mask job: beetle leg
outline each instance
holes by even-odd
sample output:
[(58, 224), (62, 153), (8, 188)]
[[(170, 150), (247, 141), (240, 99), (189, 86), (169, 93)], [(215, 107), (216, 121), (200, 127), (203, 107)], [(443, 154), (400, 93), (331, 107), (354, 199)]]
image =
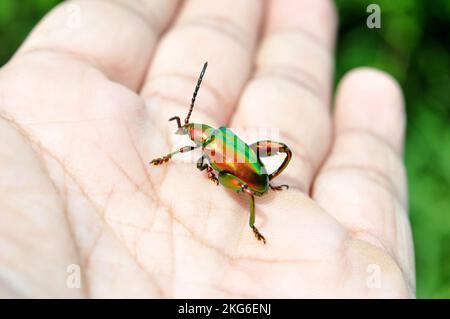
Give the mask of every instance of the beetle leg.
[(208, 166), (207, 169), (208, 179), (209, 179), (213, 182), (218, 186), (219, 185), (219, 181), (215, 174), (214, 174), (213, 170), (211, 166)]
[(160, 165), (167, 162), (171, 159), (173, 155), (180, 153), (183, 153), (191, 151), (201, 146), (202, 145), (197, 145), (195, 146), (185, 146), (176, 151), (175, 151), (164, 156), (159, 158), (154, 159), (149, 163), (155, 165)]
[[(278, 169), (277, 169), (269, 175), (269, 181), (273, 179), (279, 175), (286, 168), (292, 157), (292, 152), (286, 144), (279, 142), (272, 141), (268, 140), (259, 141), (250, 145), (249, 147), (254, 150), (257, 155), (258, 159), (261, 157), (266, 157), (274, 155), (278, 153), (285, 153), (286, 157)], [(281, 190), (284, 186), (287, 190), (289, 185), (284, 185), (276, 186), (270, 185), (270, 188), (274, 190)]]
[(204, 155), (202, 156), (198, 159), (196, 166), (197, 164), (197, 169), (199, 169), (201, 171), (205, 170), (208, 166), (206, 163), (204, 163), (205, 156)]
[(285, 184), (274, 186), (276, 185), (273, 185), (269, 184), (269, 187), (273, 190), (277, 191), (281, 191), (283, 190), (283, 186), (286, 190), (289, 189), (289, 186)]
[(264, 237), (258, 230), (254, 225), (255, 223), (255, 209), (254, 194), (244, 182), (236, 176), (226, 171), (221, 171), (218, 176), (219, 182), (225, 187), (230, 189), (234, 191), (239, 191), (245, 192), (248, 196), (250, 210), (249, 225), (257, 239), (262, 241), (265, 245), (266, 241)]
[(249, 225), (252, 229), (256, 239), (258, 240), (262, 240), (264, 244), (266, 244), (266, 240), (265, 238), (254, 225), (255, 221), (255, 209), (254, 196), (250, 189), (249, 189), (247, 185), (241, 185), (242, 187), (242, 191), (248, 194), (250, 209)]
[(205, 163), (204, 162), (205, 156), (201, 156), (197, 162), (197, 167), (200, 171), (207, 170), (207, 174), (208, 178), (209, 179), (217, 185), (219, 185), (219, 181), (215, 174), (214, 173), (212, 167)]

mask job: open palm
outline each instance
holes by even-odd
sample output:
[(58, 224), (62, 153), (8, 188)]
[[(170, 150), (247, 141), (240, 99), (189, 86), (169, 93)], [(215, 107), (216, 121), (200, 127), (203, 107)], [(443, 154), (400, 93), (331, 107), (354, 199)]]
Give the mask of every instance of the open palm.
[[(330, 1), (285, 0), (232, 2), (222, 0), (77, 1), (60, 5), (39, 24), (9, 63), (0, 72), (0, 296), (59, 297), (412, 297), (415, 293), (414, 259), (407, 210), (406, 180), (401, 159), (404, 123), (402, 95), (395, 81), (379, 71), (364, 69), (352, 71), (339, 86), (334, 115), (330, 113), (331, 85), (336, 17)], [(247, 197), (216, 186), (193, 164), (175, 160), (159, 168), (148, 165), (148, 161), (175, 149), (174, 124), (166, 121), (174, 115), (184, 117), (203, 61), (210, 63), (191, 119), (197, 123), (238, 128), (277, 128), (280, 133), (279, 139), (293, 149), (293, 160), (273, 184), (290, 184), (289, 191), (271, 192), (256, 200), (256, 224), (267, 240), (266, 246), (256, 240), (248, 226)], [(81, 288), (77, 289), (67, 283), (74, 265), (81, 270)]]

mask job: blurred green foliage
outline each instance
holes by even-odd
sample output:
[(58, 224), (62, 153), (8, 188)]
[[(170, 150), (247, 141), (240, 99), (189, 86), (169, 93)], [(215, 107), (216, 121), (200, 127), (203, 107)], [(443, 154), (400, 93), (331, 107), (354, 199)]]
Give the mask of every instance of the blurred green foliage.
[[(450, 72), (450, 32), (450, 1), (446, 0), (423, 1), (419, 0), (336, 0), (340, 17), (339, 40), (337, 50), (336, 83), (350, 69), (360, 66), (372, 66), (383, 70), (393, 75), (400, 83), (404, 91), (407, 107), (407, 136), (405, 148), (405, 156), (409, 182), (409, 201), (416, 255), (417, 279), (417, 296), (429, 298), (450, 297)], [(365, 12), (370, 3), (377, 3), (381, 9), (381, 29), (369, 29), (366, 25), (366, 20), (370, 13)]]
[[(450, 1), (446, 0), (423, 1), (419, 0), (336, 0), (340, 18), (339, 39), (337, 50), (336, 83), (350, 69), (360, 66), (372, 66), (383, 70), (393, 75), (402, 84), (407, 104), (408, 124), (405, 154), (409, 181), (410, 203), (410, 211), (415, 242), (417, 273), (417, 294), (419, 298), (450, 297), (450, 105), (450, 61), (449, 57), (450, 43)], [(56, 0), (0, 0), (0, 65), (4, 65), (33, 27), (46, 12), (60, 1)], [(369, 29), (366, 25), (367, 14), (366, 9), (370, 3), (377, 3), (381, 9), (381, 29)]]
[(19, 1), (15, 0), (0, 0), (0, 66), (4, 64), (12, 55), (35, 25), (48, 11), (52, 7), (61, 2), (60, 0), (23, 0)]

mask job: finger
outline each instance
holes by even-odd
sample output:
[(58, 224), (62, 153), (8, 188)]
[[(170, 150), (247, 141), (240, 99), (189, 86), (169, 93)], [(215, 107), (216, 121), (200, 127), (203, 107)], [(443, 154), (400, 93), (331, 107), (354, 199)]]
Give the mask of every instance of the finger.
[(264, 127), (278, 129), (280, 133), (278, 139), (292, 148), (294, 156), (285, 173), (280, 176), (280, 183), (292, 184), (307, 192), (315, 172), (324, 157), (329, 145), (330, 131), (329, 109), (328, 104), (331, 88), (332, 66), (332, 50), (335, 34), (336, 14), (332, 2), (327, 0), (315, 1), (299, 0), (278, 0), (270, 2), (264, 38), (257, 59), (257, 64), (254, 76), (245, 89), (232, 123), (232, 127)]
[(167, 121), (167, 116), (179, 115), (184, 117), (187, 113), (189, 104), (196, 81), (204, 62), (208, 61), (209, 65), (196, 104), (192, 117), (198, 121), (205, 114), (208, 119), (221, 124), (226, 124), (241, 90), (250, 72), (252, 55), (256, 43), (262, 10), (263, 2), (258, 0), (246, 1), (235, 1), (230, 8), (230, 2), (225, 0), (191, 0), (186, 2), (172, 29), (165, 35), (153, 59), (142, 94), (152, 101), (158, 100), (164, 102), (164, 109), (156, 112)]
[(395, 258), (408, 277), (412, 287), (414, 271), (410, 229), (407, 214), (407, 200), (405, 171), (401, 157), (405, 119), (402, 93), (397, 83), (389, 76), (379, 71), (368, 69), (360, 69), (351, 72), (342, 80), (337, 93), (335, 120), (336, 134), (333, 148), (331, 153), (315, 182), (313, 193), (313, 198), (332, 215), (349, 229), (353, 236), (367, 241), (385, 250)]
[(171, 19), (178, 1), (174, 0), (166, 0), (126, 1), (122, 0), (108, 1), (86, 1), (78, 0), (64, 3), (49, 13), (33, 31), (17, 53), (15, 58), (36, 50), (43, 51), (57, 52), (62, 56), (81, 60), (99, 69), (112, 80), (116, 81), (136, 90), (142, 81), (154, 47), (159, 35)]

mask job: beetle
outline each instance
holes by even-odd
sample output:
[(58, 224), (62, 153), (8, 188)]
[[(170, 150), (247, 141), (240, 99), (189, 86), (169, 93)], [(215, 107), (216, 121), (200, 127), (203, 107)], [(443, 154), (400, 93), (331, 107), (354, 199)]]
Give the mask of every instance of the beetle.
[[(269, 189), (276, 190), (288, 189), (288, 185), (273, 186), (270, 182), (286, 168), (292, 157), (292, 152), (286, 144), (269, 140), (259, 141), (249, 145), (244, 142), (227, 127), (221, 127), (217, 129), (205, 124), (193, 123), (189, 122), (194, 106), (196, 97), (208, 64), (206, 61), (199, 76), (192, 98), (189, 111), (182, 126), (180, 117), (174, 115), (169, 121), (175, 120), (178, 127), (175, 134), (186, 135), (194, 142), (195, 146), (185, 146), (162, 157), (153, 159), (149, 164), (160, 165), (169, 161), (175, 154), (188, 152), (201, 147), (202, 155), (197, 162), (197, 168), (202, 171), (206, 170), (208, 178), (215, 183), (235, 191), (246, 193), (248, 197), (250, 210), (249, 225), (253, 232), (256, 239), (261, 240), (265, 245), (266, 239), (255, 226), (255, 196), (263, 196)], [(278, 154), (285, 153), (285, 157), (279, 168), (269, 174), (260, 158)]]

